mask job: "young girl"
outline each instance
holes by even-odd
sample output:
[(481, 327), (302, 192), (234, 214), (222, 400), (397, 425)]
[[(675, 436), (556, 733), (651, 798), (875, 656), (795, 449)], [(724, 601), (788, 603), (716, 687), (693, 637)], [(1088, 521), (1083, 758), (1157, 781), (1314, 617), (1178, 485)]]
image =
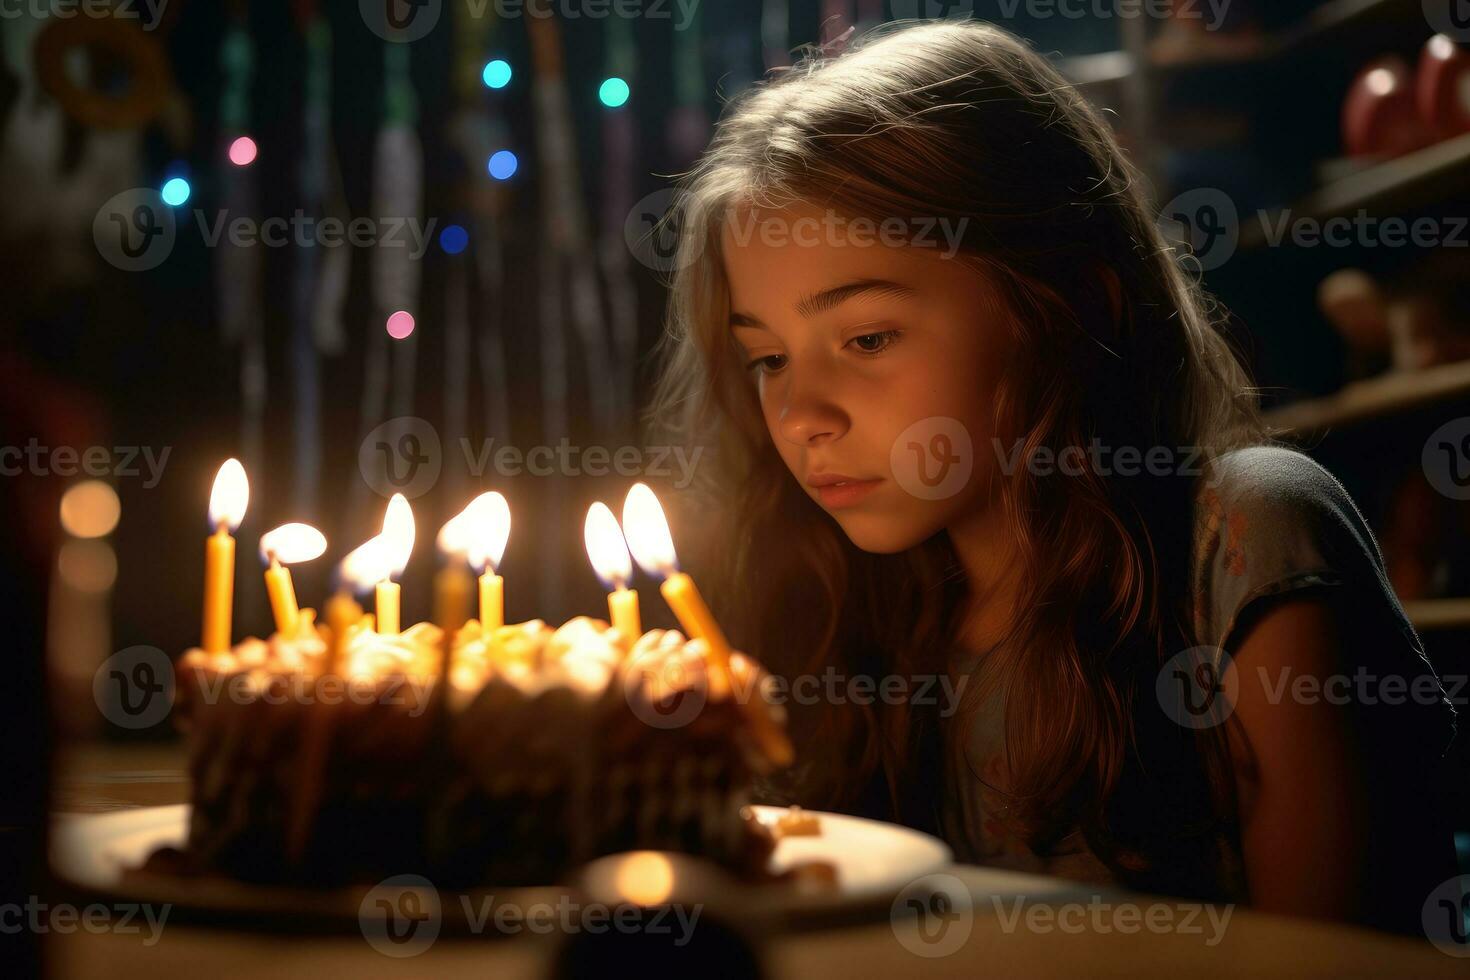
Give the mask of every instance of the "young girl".
[(1212, 323), (1204, 296), (1155, 227), (1140, 181), (1105, 123), (1047, 62), (1009, 34), (977, 22), (945, 22), (871, 33), (838, 58), (813, 57), (737, 101), (683, 188), (665, 362), (654, 418), (708, 449), (700, 473), (699, 521), (723, 579), (731, 637), (784, 679), (800, 763), (773, 798), (900, 821), (943, 835), (961, 859), (1158, 892), (1417, 930), (1424, 899), (1456, 869), (1436, 769), (1453, 734), (1453, 714), (1386, 579), (1375, 541), (1340, 484), (1308, 458), (1267, 442), (1245, 375)]

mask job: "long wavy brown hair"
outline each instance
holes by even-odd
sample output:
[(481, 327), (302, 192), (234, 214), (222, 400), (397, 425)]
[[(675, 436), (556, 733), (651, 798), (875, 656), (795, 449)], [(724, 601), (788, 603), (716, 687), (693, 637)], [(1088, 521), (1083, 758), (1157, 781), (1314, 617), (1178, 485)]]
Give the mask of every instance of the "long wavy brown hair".
[[(711, 581), (733, 639), (779, 674), (934, 675), (951, 669), (968, 586), (946, 533), (898, 555), (865, 554), (810, 500), (778, 456), (729, 329), (729, 294), (721, 254), (721, 225), (740, 207), (812, 202), (854, 217), (940, 219), (965, 229), (959, 257), (996, 284), (1009, 307), (1019, 361), (995, 396), (997, 431), (1017, 435), (1027, 456), (1042, 447), (1198, 447), (1207, 457), (1263, 438), (1254, 392), (1217, 323), (1218, 312), (1157, 228), (1138, 173), (1099, 114), (1042, 58), (1013, 36), (988, 24), (964, 21), (878, 27), (837, 58), (809, 49), (796, 66), (754, 87), (728, 106), (709, 149), (678, 185), (678, 241), (653, 422), (664, 434), (706, 449), (689, 502), (699, 515), (679, 540), (699, 535), (698, 575)], [(801, 764), (770, 792), (790, 800), (937, 828), (945, 753), (961, 752), (966, 723), (990, 693), (1004, 698), (1007, 811), (1042, 855), (1075, 826), (1111, 870), (1133, 885), (1178, 894), (1211, 894), (1234, 809), (1222, 738), (1188, 731), (1164, 717), (1153, 694), (1154, 679), (1169, 656), (1194, 645), (1187, 596), (1195, 481), (1178, 475), (1040, 477), (1021, 467), (1003, 479), (999, 496), (1019, 549), (1024, 586), (1003, 640), (988, 653), (951, 724), (918, 704), (790, 706)], [(1115, 274), (1121, 302), (1111, 300), (1103, 269)]]

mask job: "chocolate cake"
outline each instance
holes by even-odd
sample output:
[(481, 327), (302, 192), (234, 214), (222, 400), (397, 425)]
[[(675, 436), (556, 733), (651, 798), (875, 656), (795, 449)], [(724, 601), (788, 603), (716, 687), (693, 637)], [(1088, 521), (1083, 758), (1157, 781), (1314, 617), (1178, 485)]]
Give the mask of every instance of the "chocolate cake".
[[(179, 719), (188, 737), (193, 804), (187, 844), (181, 851), (157, 854), (149, 864), (174, 871), (218, 873), (249, 880), (324, 885), (376, 881), (393, 874), (418, 873), (446, 886), (556, 883), (581, 864), (600, 855), (635, 849), (676, 850), (708, 858), (747, 878), (763, 875), (774, 840), (745, 808), (752, 779), (773, 766), (759, 731), (780, 730), (779, 711), (760, 695), (760, 669), (746, 657), (732, 657), (735, 693), (709, 694), (705, 645), (672, 631), (652, 631), (632, 642), (602, 621), (577, 617), (556, 630), (538, 620), (485, 632), (472, 620), (451, 641), (428, 623), (385, 637), (364, 616), (336, 638), (304, 609), (293, 635), (241, 642), (229, 653), (188, 652), (181, 662)], [(753, 712), (769, 713), (764, 725), (752, 725)]]

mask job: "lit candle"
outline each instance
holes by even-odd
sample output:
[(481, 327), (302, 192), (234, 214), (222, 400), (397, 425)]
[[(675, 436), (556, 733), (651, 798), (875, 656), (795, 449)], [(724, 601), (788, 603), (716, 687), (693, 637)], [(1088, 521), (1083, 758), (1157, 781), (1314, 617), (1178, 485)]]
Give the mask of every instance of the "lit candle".
[(401, 589), (392, 579), (394, 575), (401, 575), (410, 558), (415, 538), (415, 525), (412, 512), (403, 494), (394, 494), (388, 505), (379, 539), (383, 550), (384, 576), (376, 585), (375, 602), (378, 633), (385, 635), (397, 635), (400, 630)]
[(616, 518), (608, 507), (600, 501), (592, 504), (587, 514), (584, 525), (584, 539), (589, 558), (596, 574), (610, 590), (607, 597), (611, 624), (631, 643), (635, 643), (642, 635), (637, 591), (627, 588), (632, 575), (632, 563), (624, 536)]
[(460, 629), (469, 618), (471, 577), (468, 560), (477, 512), (487, 494), (483, 494), (443, 525), (436, 539), (436, 546), (444, 563), (435, 576), (435, 621), (449, 636)]
[[(623, 521), (627, 543), (639, 565), (651, 575), (664, 577), (660, 592), (690, 637), (704, 640), (709, 650), (708, 668), (711, 699), (718, 700), (734, 689), (730, 661), (730, 645), (690, 576), (678, 570), (676, 554), (665, 515), (653, 491), (640, 482), (631, 488), (624, 502)], [(790, 765), (794, 755), (790, 742), (773, 721), (763, 706), (748, 700), (744, 702), (755, 734), (770, 759), (779, 766)]]
[(230, 458), (219, 468), (213, 484), (209, 506), (209, 523), (214, 532), (207, 538), (204, 578), (203, 624), (201, 646), (206, 652), (221, 653), (230, 650), (232, 635), (232, 614), (235, 544), (232, 534), (242, 522), (248, 503), (249, 493), (248, 480), (240, 461)]
[(320, 531), (309, 525), (298, 523), (289, 523), (276, 528), (262, 536), (260, 540), (260, 554), (267, 567), (265, 579), (277, 632), (285, 637), (294, 634), (299, 616), (299, 609), (288, 565), (313, 560), (325, 552), (328, 543)]
[(366, 619), (372, 628), (374, 616), (365, 614), (353, 595), (365, 595), (392, 572), (389, 557), (382, 536), (378, 534), (348, 554), (338, 566), (339, 592), (327, 604), (327, 618), (333, 633), (330, 669), (340, 670), (347, 634), (354, 625)]
[(508, 503), (501, 493), (492, 491), (477, 498), (470, 509), (474, 515), (471, 524), (469, 557), (471, 565), (479, 571), (479, 617), (483, 636), (487, 637), (504, 624), (504, 582), (498, 571), (509, 538), (511, 519)]

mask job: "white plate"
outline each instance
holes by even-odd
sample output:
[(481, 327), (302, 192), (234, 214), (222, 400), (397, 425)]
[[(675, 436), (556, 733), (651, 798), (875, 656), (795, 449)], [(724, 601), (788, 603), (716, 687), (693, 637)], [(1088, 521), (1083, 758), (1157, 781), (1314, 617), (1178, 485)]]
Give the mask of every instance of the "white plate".
[[(235, 881), (186, 879), (162, 875), (125, 877), (124, 871), (138, 867), (156, 848), (182, 845), (187, 836), (188, 804), (58, 817), (53, 833), (52, 862), (55, 872), (70, 883), (91, 891), (140, 900), (173, 903), (181, 908), (215, 916), (299, 921), (304, 917), (355, 921), (363, 888), (309, 889), (257, 885)], [(912, 881), (951, 866), (952, 852), (939, 840), (909, 828), (846, 815), (813, 812), (820, 822), (820, 835), (781, 838), (769, 865), (774, 873), (811, 860), (828, 862), (836, 869), (837, 889), (814, 893), (778, 883), (759, 887), (761, 912), (796, 924), (888, 912), (888, 904)], [(783, 807), (755, 806), (760, 819), (768, 823), (785, 812)]]

